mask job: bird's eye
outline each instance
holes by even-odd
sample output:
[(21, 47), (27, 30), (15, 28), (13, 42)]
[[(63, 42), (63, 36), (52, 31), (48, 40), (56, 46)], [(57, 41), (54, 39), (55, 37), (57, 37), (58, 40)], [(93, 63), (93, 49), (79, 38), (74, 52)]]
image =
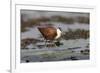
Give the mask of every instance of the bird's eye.
[(60, 26), (59, 28), (61, 30), (62, 30)]

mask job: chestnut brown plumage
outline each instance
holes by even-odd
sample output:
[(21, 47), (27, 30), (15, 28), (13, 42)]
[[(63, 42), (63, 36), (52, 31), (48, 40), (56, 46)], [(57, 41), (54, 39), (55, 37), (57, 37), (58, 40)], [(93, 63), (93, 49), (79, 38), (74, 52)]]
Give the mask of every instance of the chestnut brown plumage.
[(57, 35), (57, 32), (55, 28), (53, 27), (38, 27), (39, 30), (43, 36), (46, 40), (54, 40)]

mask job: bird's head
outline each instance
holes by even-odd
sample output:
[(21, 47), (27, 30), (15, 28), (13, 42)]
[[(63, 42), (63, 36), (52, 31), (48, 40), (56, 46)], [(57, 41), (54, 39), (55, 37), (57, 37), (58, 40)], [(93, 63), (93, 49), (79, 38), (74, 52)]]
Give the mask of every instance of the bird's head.
[(61, 35), (65, 35), (66, 34), (65, 31), (63, 31), (61, 27), (59, 27), (57, 28), (61, 31)]
[(61, 31), (62, 31), (62, 28), (60, 27), (57, 28)]

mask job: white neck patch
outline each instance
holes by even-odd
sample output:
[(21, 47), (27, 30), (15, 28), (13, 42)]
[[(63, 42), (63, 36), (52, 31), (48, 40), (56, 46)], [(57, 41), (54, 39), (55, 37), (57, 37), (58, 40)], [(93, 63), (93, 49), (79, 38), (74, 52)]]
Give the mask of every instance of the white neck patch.
[(57, 39), (61, 37), (61, 30), (59, 29), (57, 29), (57, 36), (54, 38)]

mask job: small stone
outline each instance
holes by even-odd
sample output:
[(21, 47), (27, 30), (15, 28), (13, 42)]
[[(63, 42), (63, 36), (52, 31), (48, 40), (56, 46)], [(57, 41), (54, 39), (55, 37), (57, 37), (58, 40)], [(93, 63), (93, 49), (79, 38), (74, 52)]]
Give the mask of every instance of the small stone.
[(31, 62), (28, 60), (26, 60), (26, 62)]

